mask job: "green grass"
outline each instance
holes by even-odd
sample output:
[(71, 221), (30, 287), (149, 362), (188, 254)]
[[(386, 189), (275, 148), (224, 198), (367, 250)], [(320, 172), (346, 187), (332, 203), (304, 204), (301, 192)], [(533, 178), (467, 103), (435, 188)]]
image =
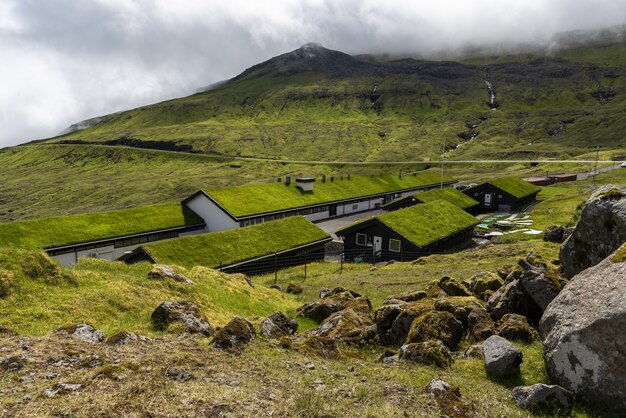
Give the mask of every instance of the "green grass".
[[(422, 247), (480, 223), (474, 216), (468, 214), (454, 204), (443, 200), (437, 200), (390, 212), (374, 217), (416, 245)], [(339, 230), (336, 234), (341, 235), (343, 230)]]
[(478, 202), (462, 192), (453, 188), (444, 188), (442, 189), (435, 189), (413, 195), (415, 198), (423, 203), (427, 203), (436, 200), (442, 200), (450, 202), (464, 210), (472, 207), (478, 204)]
[(5, 271), (10, 271), (12, 278), (7, 295), (0, 299), (0, 325), (28, 335), (41, 335), (52, 331), (58, 326), (86, 321), (110, 335), (120, 331), (132, 331), (147, 335), (159, 334), (151, 327), (150, 314), (163, 301), (188, 299), (197, 304), (212, 325), (223, 325), (234, 315), (252, 316), (259, 315), (268, 315), (276, 309), (293, 313), (298, 304), (289, 297), (262, 286), (252, 289), (241, 275), (226, 275), (206, 268), (178, 269), (196, 283), (192, 286), (166, 281), (149, 280), (147, 274), (151, 267), (148, 263), (128, 265), (87, 258), (81, 260), (73, 269), (61, 269), (43, 254), (35, 251), (10, 248), (0, 248), (0, 264)]
[[(317, 204), (322, 204), (338, 200), (361, 197), (388, 192), (429, 185), (439, 184), (441, 177), (435, 170), (414, 173), (416, 175), (406, 174), (402, 178), (398, 175), (368, 176), (356, 176), (338, 178), (331, 182), (328, 177), (325, 184), (318, 179), (315, 183), (313, 192), (304, 192), (296, 187), (295, 180), (288, 186), (283, 183), (238, 186), (227, 188), (205, 190), (209, 195), (235, 216), (239, 217)], [(451, 181), (452, 179), (446, 176), (443, 181)]]
[(216, 267), (285, 250), (324, 239), (330, 236), (303, 217), (296, 216), (247, 227), (168, 240), (142, 246), (158, 263), (175, 264), (190, 268), (197, 266)]
[(505, 177), (487, 181), (493, 186), (494, 186), (516, 198), (522, 198), (527, 196), (533, 193), (540, 191), (540, 188), (517, 177)]
[(102, 239), (188, 225), (200, 224), (204, 221), (190, 210), (179, 203), (170, 203), (116, 211), (47, 218), (25, 221), (18, 221), (0, 224), (0, 245), (35, 248), (43, 248), (66, 245), (94, 240)]

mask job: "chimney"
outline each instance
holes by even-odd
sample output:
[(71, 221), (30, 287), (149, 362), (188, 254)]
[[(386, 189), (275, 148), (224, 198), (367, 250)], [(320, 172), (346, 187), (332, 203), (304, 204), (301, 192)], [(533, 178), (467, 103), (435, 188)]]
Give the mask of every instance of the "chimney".
[(326, 181), (326, 175), (322, 175), (322, 183), (325, 183)]
[(286, 176), (285, 181), (285, 185), (289, 186), (291, 183), (291, 176)]
[(313, 188), (315, 180), (315, 178), (311, 177), (304, 177), (295, 179), (298, 188), (305, 192), (313, 192)]

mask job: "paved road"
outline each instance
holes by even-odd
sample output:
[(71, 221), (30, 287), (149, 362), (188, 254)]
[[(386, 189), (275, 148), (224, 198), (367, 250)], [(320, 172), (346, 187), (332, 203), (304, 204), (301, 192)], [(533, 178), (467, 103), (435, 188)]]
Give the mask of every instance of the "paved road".
[(333, 239), (337, 239), (337, 237), (334, 233), (338, 230), (349, 225), (358, 220), (359, 220), (379, 215), (385, 213), (380, 209), (378, 210), (374, 210), (332, 219), (316, 223), (317, 226), (323, 230), (331, 235)]

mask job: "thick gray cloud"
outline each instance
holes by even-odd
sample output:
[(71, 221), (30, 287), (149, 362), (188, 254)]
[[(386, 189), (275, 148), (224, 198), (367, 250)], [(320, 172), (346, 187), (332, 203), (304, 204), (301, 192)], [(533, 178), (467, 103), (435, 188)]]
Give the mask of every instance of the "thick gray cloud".
[(227, 1), (197, 0), (0, 0), (0, 147), (56, 134), (72, 123), (88, 118), (191, 93), (197, 88), (234, 76), (249, 66), (312, 41), (350, 53), (380, 53), (426, 55), (442, 49), (455, 49), (471, 45), (490, 45), (524, 43), (547, 43), (555, 33), (579, 29), (593, 29), (626, 23), (626, 0), (440, 0), (433, 2), (414, 0), (302, 0), (231, 0)]

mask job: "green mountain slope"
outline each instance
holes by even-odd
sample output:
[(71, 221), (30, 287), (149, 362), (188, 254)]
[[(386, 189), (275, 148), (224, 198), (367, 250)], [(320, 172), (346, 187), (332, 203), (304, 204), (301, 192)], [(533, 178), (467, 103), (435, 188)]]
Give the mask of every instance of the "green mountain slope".
[[(626, 43), (597, 44), (587, 47), (578, 45), (556, 53), (530, 53), (464, 58), (463, 62), (443, 61), (439, 62), (410, 59), (384, 60), (369, 56), (352, 56), (311, 44), (252, 67), (236, 77), (209, 91), (108, 116), (90, 128), (49, 140), (68, 143), (97, 143), (200, 152), (236, 156), (263, 156), (273, 158), (371, 161), (438, 159), (444, 142), (450, 158), (501, 158), (570, 157), (585, 153), (595, 146), (611, 149), (626, 148), (626, 141), (621, 134), (626, 127), (623, 111), (625, 103)], [(487, 82), (491, 83), (496, 96), (492, 104)]]

